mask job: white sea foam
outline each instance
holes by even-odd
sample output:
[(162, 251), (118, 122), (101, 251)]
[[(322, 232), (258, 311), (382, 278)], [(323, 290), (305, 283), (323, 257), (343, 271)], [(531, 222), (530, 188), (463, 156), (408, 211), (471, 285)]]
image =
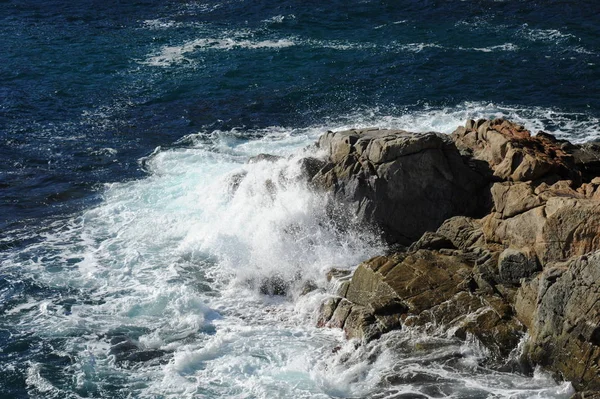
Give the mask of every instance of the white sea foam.
[(509, 51), (515, 51), (520, 50), (518, 46), (512, 43), (505, 43), (505, 44), (479, 48), (467, 48), (459, 47), (460, 50), (473, 51), (486, 52)]
[(289, 20), (293, 20), (297, 17), (293, 14), (288, 14), (290, 15), (277, 15), (262, 21), (263, 22), (269, 24), (279, 24), (283, 23), (286, 19)]
[(288, 38), (273, 40), (258, 40), (260, 41), (232, 38), (201, 38), (186, 42), (180, 45), (162, 47), (157, 54), (150, 56), (142, 62), (144, 64), (163, 67), (184, 62), (193, 62), (185, 55), (193, 52), (211, 49), (216, 50), (229, 50), (237, 48), (252, 49), (262, 49), (269, 48), (269, 49), (290, 47), (295, 45), (294, 41)]
[[(66, 297), (28, 300), (8, 311), (19, 317), (19, 327), (44, 338), (70, 337), (60, 349), (74, 360), (65, 370), (81, 389), (98, 387), (110, 380), (124, 381), (123, 389), (138, 397), (192, 398), (197, 397), (385, 397), (394, 392), (432, 393), (428, 378), (436, 379), (449, 398), (475, 393), (510, 397), (568, 397), (569, 384), (556, 385), (542, 373), (533, 378), (494, 372), (479, 366), (486, 354), (475, 341), (463, 343), (446, 336), (425, 336), (417, 331), (403, 330), (356, 350), (354, 342), (344, 340), (341, 331), (315, 328), (315, 311), (328, 293), (324, 273), (329, 267), (351, 268), (367, 257), (383, 252), (383, 246), (365, 230), (340, 231), (325, 215), (324, 197), (312, 192), (298, 178), (300, 149), (313, 142), (324, 130), (371, 126), (449, 133), (467, 118), (508, 116), (530, 127), (559, 126), (549, 131), (572, 136), (570, 121), (579, 117), (546, 109), (523, 109), (469, 102), (453, 108), (420, 107), (418, 111), (399, 110), (390, 116), (377, 109), (362, 110), (319, 126), (300, 128), (271, 127), (259, 130), (203, 132), (183, 138), (172, 150), (159, 149), (142, 162), (149, 174), (147, 178), (106, 186), (102, 203), (71, 220), (51, 226), (42, 241), (6, 259), (3, 271), (25, 276), (45, 287), (70, 290)], [(288, 297), (269, 297), (258, 292), (262, 280), (275, 276), (300, 284), (307, 279), (313, 280), (320, 289), (302, 297), (292, 288)], [(129, 359), (112, 340), (128, 339), (135, 348), (163, 361)], [(39, 366), (32, 365), (27, 383), (39, 390), (53, 389), (51, 380), (43, 379)], [(246, 164), (247, 157), (266, 152), (285, 156), (280, 161)], [(241, 172), (246, 176), (235, 186)]]
[(575, 36), (568, 33), (564, 33), (559, 30), (555, 29), (539, 29), (529, 28), (527, 24), (522, 26), (521, 31), (527, 39), (534, 41), (550, 42), (555, 43), (559, 42), (563, 42), (567, 40), (575, 38)]
[(392, 48), (395, 48), (400, 50), (403, 51), (413, 52), (418, 53), (428, 48), (436, 48), (440, 49), (444, 48), (443, 46), (436, 43), (409, 43), (407, 44), (397, 44), (392, 46)]

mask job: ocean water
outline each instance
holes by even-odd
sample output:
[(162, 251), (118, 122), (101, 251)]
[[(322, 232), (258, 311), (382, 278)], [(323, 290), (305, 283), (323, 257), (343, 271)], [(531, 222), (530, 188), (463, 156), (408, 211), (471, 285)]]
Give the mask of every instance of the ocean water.
[[(352, 269), (360, 262), (387, 249), (374, 233), (363, 229), (341, 229), (325, 216), (323, 195), (312, 192), (299, 178), (299, 159), (325, 130), (372, 126), (450, 133), (468, 118), (508, 117), (534, 131), (543, 130), (576, 142), (600, 139), (600, 5), (595, 1), (346, 1), (320, 2), (231, 0), (227, 1), (76, 1), (0, 0), (0, 398), (568, 398), (573, 391), (568, 381), (556, 381), (541, 369), (526, 373), (511, 363), (499, 368), (489, 363), (489, 353), (473, 339), (461, 342), (443, 333), (428, 335), (402, 329), (366, 346), (345, 340), (341, 331), (315, 328), (318, 305), (334, 291), (323, 275), (332, 267)], [(291, 281), (287, 297), (266, 295), (260, 287), (271, 278)], [(247, 163), (248, 158), (263, 152), (285, 157), (275, 163)], [(312, 281), (319, 289), (301, 296), (304, 282)]]

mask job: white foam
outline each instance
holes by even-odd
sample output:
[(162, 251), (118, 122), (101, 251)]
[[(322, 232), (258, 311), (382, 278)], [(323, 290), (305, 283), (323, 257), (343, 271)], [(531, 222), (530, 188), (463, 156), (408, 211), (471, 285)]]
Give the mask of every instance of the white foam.
[(479, 48), (467, 48), (459, 47), (460, 50), (474, 51), (483, 52), (487, 52), (508, 51), (515, 51), (520, 50), (518, 46), (512, 43), (503, 43), (505, 44)]
[(440, 49), (444, 48), (443, 46), (436, 43), (409, 43), (407, 44), (401, 44), (393, 45), (392, 48), (395, 48), (400, 50), (403, 51), (413, 52), (418, 53), (428, 48), (436, 48)]
[(160, 49), (157, 54), (149, 56), (141, 63), (149, 65), (165, 67), (184, 62), (190, 63), (193, 61), (185, 56), (196, 51), (209, 50), (229, 50), (237, 48), (250, 49), (276, 49), (294, 46), (295, 42), (291, 38), (286, 38), (274, 40), (258, 40), (260, 41), (231, 38), (201, 38), (187, 41), (182, 44), (173, 46), (165, 46)]
[[(43, 337), (71, 337), (60, 350), (71, 354), (74, 363), (69, 369), (80, 386), (119, 377), (139, 397), (181, 398), (202, 395), (209, 397), (358, 397), (395, 391), (416, 392), (425, 388), (415, 382), (388, 388), (381, 380), (403, 372), (436, 376), (447, 379), (451, 397), (464, 388), (493, 393), (504, 392), (524, 398), (523, 392), (546, 392), (540, 397), (563, 397), (568, 388), (540, 378), (519, 377), (520, 387), (511, 386), (514, 375), (493, 373), (479, 366), (486, 354), (474, 341), (462, 345), (448, 337), (428, 337), (404, 330), (358, 350), (343, 338), (341, 331), (314, 328), (316, 308), (327, 295), (324, 273), (330, 267), (354, 268), (361, 260), (383, 252), (383, 246), (365, 230), (340, 231), (325, 217), (325, 197), (310, 190), (298, 177), (300, 151), (325, 131), (370, 126), (411, 130), (451, 132), (468, 118), (507, 116), (530, 127), (559, 126), (550, 132), (573, 136), (572, 130), (594, 122), (581, 116), (544, 109), (524, 109), (478, 103), (468, 103), (449, 108), (420, 107), (418, 111), (400, 110), (389, 114), (377, 109), (363, 109), (323, 125), (301, 128), (272, 127), (249, 131), (240, 130), (204, 132), (182, 138), (174, 149), (158, 149), (142, 163), (150, 175), (142, 180), (107, 185), (101, 204), (66, 222), (55, 222), (42, 242), (33, 245), (2, 262), (5, 272), (24, 274), (41, 285), (74, 293), (70, 308), (57, 298), (32, 299), (7, 311), (19, 317), (19, 327)], [(132, 368), (121, 367), (109, 341), (121, 331), (138, 331), (127, 335), (141, 349), (166, 351), (165, 363), (138, 363)], [(267, 297), (258, 292), (257, 282), (275, 275), (294, 281), (313, 280), (320, 289), (300, 298), (294, 289), (288, 298)], [(245, 163), (249, 156), (267, 152), (285, 157), (277, 162)], [(35, 367), (31, 371), (31, 384), (51, 389), (41, 379)], [(454, 371), (444, 367), (447, 357), (462, 356)], [(235, 191), (230, 187), (233, 175), (246, 173)], [(418, 349), (430, 345), (432, 350)]]
[(535, 29), (529, 28), (527, 24), (524, 24), (521, 29), (522, 32), (526, 38), (532, 41), (549, 42), (556, 43), (563, 42), (567, 40), (575, 38), (575, 36), (568, 33), (564, 33), (559, 30), (555, 29)]

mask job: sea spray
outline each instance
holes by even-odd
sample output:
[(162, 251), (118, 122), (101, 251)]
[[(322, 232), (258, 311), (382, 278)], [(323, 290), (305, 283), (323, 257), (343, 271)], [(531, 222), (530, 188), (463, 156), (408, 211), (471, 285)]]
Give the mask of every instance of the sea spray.
[[(427, 335), (408, 329), (391, 333), (367, 345), (345, 340), (341, 330), (315, 328), (318, 305), (334, 293), (324, 276), (330, 267), (353, 269), (360, 261), (385, 252), (385, 246), (366, 228), (340, 230), (326, 212), (327, 194), (313, 191), (302, 176), (299, 159), (307, 155), (323, 156), (310, 146), (327, 127), (319, 126), (303, 129), (274, 128), (255, 131), (253, 140), (233, 131), (186, 137), (170, 149), (159, 149), (142, 162), (149, 175), (145, 178), (106, 186), (101, 204), (52, 227), (41, 241), (7, 258), (6, 268), (54, 291), (12, 309), (22, 331), (35, 331), (35, 335), (55, 345), (54, 355), (69, 358), (61, 372), (72, 379), (58, 379), (37, 362), (28, 367), (31, 394), (53, 385), (57, 398), (73, 391), (83, 395), (99, 394), (119, 380), (119, 392), (135, 392), (140, 397), (252, 396), (257, 397), (386, 397), (395, 393), (435, 395), (439, 391), (451, 397), (504, 393), (513, 397), (568, 397), (568, 384), (557, 386), (550, 380), (503, 373), (483, 368), (477, 346), (446, 336)], [(463, 114), (432, 110), (408, 117), (390, 117), (377, 121), (376, 115), (365, 115), (359, 122), (403, 128), (426, 131), (434, 124), (446, 131)], [(261, 292), (260, 282), (275, 275), (291, 284), (279, 296)], [(268, 152), (283, 156), (280, 160), (247, 163), (249, 157)], [(300, 285), (309, 279), (317, 289), (300, 296)], [(483, 107), (483, 112), (502, 112)], [(341, 123), (335, 129), (352, 126)], [(234, 177), (240, 180), (232, 187)]]

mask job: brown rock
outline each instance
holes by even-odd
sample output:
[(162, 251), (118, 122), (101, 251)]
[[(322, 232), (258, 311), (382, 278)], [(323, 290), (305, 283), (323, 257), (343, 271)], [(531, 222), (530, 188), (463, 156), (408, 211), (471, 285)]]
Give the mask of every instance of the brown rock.
[(502, 119), (486, 121), (479, 121), (475, 124), (471, 121), (467, 123), (466, 127), (459, 127), (451, 136), (459, 149), (470, 154), (474, 159), (486, 162), (489, 166), (494, 176), (504, 180), (515, 181), (528, 181), (538, 179), (549, 174), (557, 174), (564, 177), (572, 175), (574, 162), (572, 156), (564, 151), (556, 140), (548, 134), (532, 137), (529, 131), (518, 125)]

